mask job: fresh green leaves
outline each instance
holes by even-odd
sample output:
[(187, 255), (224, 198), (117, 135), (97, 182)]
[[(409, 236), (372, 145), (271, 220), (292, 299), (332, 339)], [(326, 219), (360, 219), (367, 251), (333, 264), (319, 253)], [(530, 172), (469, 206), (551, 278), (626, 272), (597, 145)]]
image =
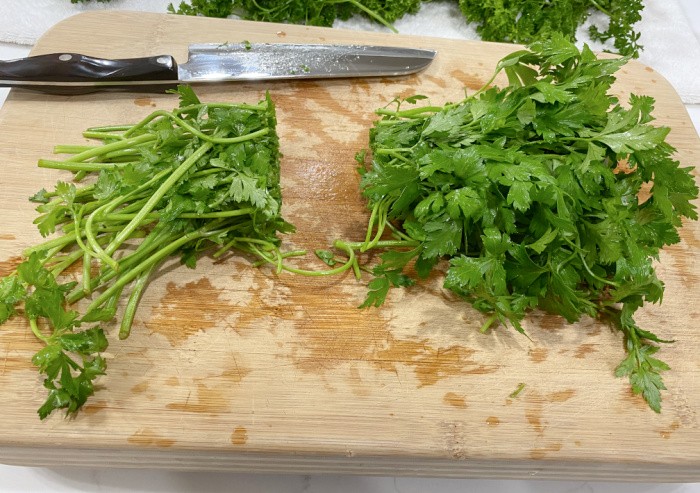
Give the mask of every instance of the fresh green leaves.
[(55, 410), (65, 409), (68, 414), (73, 414), (77, 412), (94, 392), (94, 381), (98, 376), (106, 374), (106, 363), (103, 357), (96, 354), (106, 350), (108, 343), (105, 335), (101, 328), (95, 327), (78, 333), (69, 333), (62, 335), (55, 334), (46, 340), (47, 345), (32, 358), (32, 362), (38, 367), (40, 373), (45, 375), (44, 386), (49, 392), (46, 401), (38, 410), (39, 418), (44, 419)]
[[(660, 303), (664, 289), (651, 264), (664, 246), (680, 241), (677, 231), (684, 218), (698, 219), (693, 201), (699, 193), (690, 168), (683, 168), (673, 157), (674, 150), (665, 140), (670, 129), (652, 125), (653, 98), (633, 95), (624, 106), (610, 93), (615, 73), (627, 59), (597, 59), (587, 47), (580, 50), (564, 37), (555, 35), (505, 57), (496, 68), (507, 73), (510, 84), (504, 88), (487, 86), (457, 104), (405, 108), (402, 103), (416, 104), (422, 97), (397, 102), (397, 108), (376, 110), (382, 119), (370, 130), (371, 166), (361, 170), (361, 189), (372, 212), (365, 241), (358, 250), (385, 249), (372, 273), (368, 296), (362, 306), (380, 306), (391, 287), (412, 284), (410, 266), (425, 277), (440, 258), (450, 260), (443, 284), (486, 314), (483, 331), (496, 323), (507, 324), (524, 333), (521, 322), (535, 306), (574, 322), (584, 316), (609, 318), (624, 333), (628, 354), (616, 374), (629, 377), (634, 392), (643, 395), (653, 410), (660, 410), (661, 373), (669, 367), (653, 357), (663, 340), (635, 326), (633, 313), (645, 303)], [(393, 239), (379, 239), (390, 229)]]
[(365, 15), (375, 21), (390, 27), (389, 23), (393, 22), (407, 13), (416, 13), (422, 0), (395, 0), (391, 2), (380, 0), (290, 0), (282, 2), (275, 0), (192, 0), (188, 2), (181, 1), (177, 8), (171, 3), (168, 7), (168, 12), (187, 15), (201, 15), (211, 17), (227, 17), (235, 13), (245, 19), (269, 22), (283, 22), (330, 27), (336, 19), (346, 19), (355, 14)]
[(614, 51), (626, 55), (637, 56), (642, 47), (638, 43), (640, 35), (635, 30), (635, 24), (640, 20), (643, 7), (643, 0), (562, 0), (544, 3), (539, 0), (459, 0), (460, 7), (467, 20), (477, 25), (477, 31), (483, 40), (527, 44), (540, 40), (549, 39), (553, 33), (559, 33), (573, 41), (577, 30), (588, 18), (592, 12), (600, 12), (607, 17), (608, 23), (604, 30), (593, 24), (589, 29), (590, 38), (604, 42), (613, 39)]
[[(266, 263), (279, 264), (282, 258), (277, 233), (289, 232), (294, 228), (282, 219), (278, 140), (274, 105), (269, 96), (256, 104), (202, 103), (191, 88), (182, 85), (177, 91), (181, 105), (170, 112), (157, 110), (137, 124), (92, 128), (84, 136), (102, 141), (93, 147), (58, 146), (58, 150), (74, 154), (63, 161), (39, 160), (42, 167), (74, 171), (74, 183), (59, 181), (52, 191), (43, 190), (31, 198), (38, 204), (36, 224), (44, 237), (56, 233), (52, 238), (25, 251), (26, 258), (12, 275), (0, 280), (0, 324), (21, 312), (28, 319), (31, 329), (44, 346), (33, 358), (50, 395), (38, 412), (42, 419), (58, 408), (74, 414), (94, 391), (94, 380), (106, 371), (106, 362), (100, 354), (107, 348), (107, 339), (101, 327), (82, 329), (83, 324), (113, 321), (122, 294), (127, 298), (118, 337), (127, 338), (142, 294), (150, 278), (167, 258), (178, 255), (186, 266), (193, 268), (202, 254), (213, 249), (216, 258), (234, 249), (256, 256)], [(73, 264), (81, 266), (79, 282), (62, 282), (66, 270)], [(91, 301), (81, 314), (70, 306), (87, 297)], [(95, 175), (91, 185), (82, 185), (80, 181), (89, 174)]]
[(44, 386), (50, 393), (38, 412), (41, 420), (57, 409), (65, 409), (70, 414), (76, 412), (94, 392), (94, 380), (105, 372), (106, 362), (99, 354), (107, 348), (108, 342), (101, 328), (95, 327), (80, 331), (81, 322), (77, 312), (66, 308), (66, 294), (75, 284), (59, 284), (51, 273), (43, 267), (39, 255), (34, 252), (27, 260), (18, 265), (16, 273), (0, 280), (0, 312), (3, 316), (0, 322), (4, 323), (9, 317), (15, 314), (15, 306), (23, 302), (25, 315), (33, 332), (45, 345), (33, 356), (32, 361), (44, 378)]

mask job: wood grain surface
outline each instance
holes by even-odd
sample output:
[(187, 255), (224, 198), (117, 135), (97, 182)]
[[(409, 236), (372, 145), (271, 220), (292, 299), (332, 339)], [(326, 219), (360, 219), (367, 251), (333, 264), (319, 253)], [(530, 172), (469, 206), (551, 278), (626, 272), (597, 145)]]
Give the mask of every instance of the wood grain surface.
[[(662, 253), (657, 272), (667, 286), (663, 304), (644, 308), (637, 321), (676, 343), (663, 348), (659, 356), (670, 363), (662, 414), (655, 414), (612, 372), (624, 355), (620, 334), (591, 319), (571, 326), (560, 318), (535, 312), (525, 321), (530, 340), (506, 328), (479, 334), (483, 316), (442, 289), (440, 275), (407, 290), (395, 290), (381, 309), (358, 310), (367, 288), (350, 275), (326, 279), (306, 278), (252, 267), (250, 258), (231, 256), (216, 263), (205, 257), (194, 271), (171, 263), (149, 284), (129, 340), (117, 341), (115, 327), (109, 326), (108, 375), (100, 379), (98, 391), (74, 420), (57, 413), (42, 423), (35, 413), (46, 394), (29, 358), (41, 346), (19, 319), (0, 327), (0, 461), (10, 464), (155, 467), (283, 472), (329, 472), (506, 478), (522, 477), (651, 481), (700, 481), (700, 354), (698, 265), (699, 225), (691, 222), (682, 229), (682, 242)], [(354, 153), (366, 146), (375, 110), (398, 96), (425, 94), (435, 105), (457, 100), (487, 81), (499, 58), (515, 49), (508, 45), (152, 14), (102, 11), (82, 14), (60, 23), (39, 41), (33, 54), (68, 51), (116, 58), (168, 53), (183, 63), (189, 43), (250, 41), (390, 44), (438, 49), (437, 60), (422, 74), (399, 78), (216, 85), (197, 88), (202, 100), (256, 102), (269, 90), (278, 107), (285, 217), (298, 228), (284, 239), (287, 248), (324, 248), (337, 238), (361, 239), (368, 216), (359, 194)], [(0, 275), (12, 271), (23, 248), (41, 239), (32, 223), (36, 213), (26, 197), (70, 174), (36, 168), (37, 159), (51, 156), (54, 144), (85, 142), (80, 132), (90, 126), (137, 121), (155, 108), (170, 109), (178, 104), (174, 95), (103, 94), (74, 97), (48, 96), (13, 90), (0, 113), (0, 197)], [(625, 65), (615, 89), (624, 99), (630, 92), (655, 96), (657, 123), (673, 127), (669, 137), (684, 165), (695, 165), (700, 154), (700, 141), (676, 93), (658, 73), (639, 63)], [(298, 265), (319, 267), (311, 255)], [(516, 398), (508, 397), (522, 382), (526, 387)]]

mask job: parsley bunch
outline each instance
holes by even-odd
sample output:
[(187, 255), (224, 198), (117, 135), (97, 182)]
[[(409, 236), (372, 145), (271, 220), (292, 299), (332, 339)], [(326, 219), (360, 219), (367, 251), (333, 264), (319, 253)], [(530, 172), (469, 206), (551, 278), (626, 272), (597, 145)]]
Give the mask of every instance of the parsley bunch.
[[(19, 313), (28, 319), (32, 332), (46, 345), (33, 357), (50, 395), (38, 411), (42, 420), (57, 408), (75, 413), (94, 391), (93, 380), (106, 371), (105, 359), (99, 354), (108, 347), (104, 329), (89, 324), (110, 321), (116, 317), (120, 300), (128, 299), (121, 315), (119, 338), (128, 337), (139, 301), (151, 277), (166, 260), (177, 255), (186, 266), (194, 268), (199, 256), (210, 251), (215, 258), (232, 249), (252, 254), (266, 263), (280, 265), (283, 258), (300, 252), (280, 253), (277, 232), (289, 232), (294, 228), (282, 219), (278, 139), (274, 106), (269, 97), (255, 104), (202, 103), (188, 86), (179, 87), (181, 105), (173, 111), (157, 110), (137, 124), (87, 129), (83, 136), (100, 141), (92, 146), (57, 146), (55, 152), (70, 156), (61, 160), (40, 160), (38, 166), (75, 172), (75, 183), (59, 182), (53, 191), (40, 191), (31, 199), (38, 203), (36, 224), (44, 237), (56, 233), (52, 238), (23, 252), (27, 259), (11, 275), (0, 280), (0, 323)], [(82, 313), (70, 307), (83, 298), (91, 299)], [(67, 269), (76, 264), (82, 267), (78, 282)], [(79, 183), (89, 175), (94, 177), (88, 185)]]
[[(366, 238), (361, 242), (336, 241), (336, 245), (354, 251), (383, 250), (380, 262), (373, 267), (368, 296), (362, 306), (381, 306), (391, 287), (412, 285), (415, 275), (425, 278), (442, 258), (450, 262), (443, 284), (486, 315), (483, 332), (496, 324), (510, 325), (524, 333), (521, 322), (530, 310), (539, 308), (574, 322), (585, 316), (609, 319), (624, 335), (627, 354), (615, 374), (629, 377), (634, 393), (641, 393), (651, 408), (658, 412), (664, 385), (660, 373), (669, 366), (654, 357), (661, 339), (634, 323), (634, 312), (646, 302), (661, 302), (663, 286), (652, 266), (662, 247), (680, 241), (677, 231), (683, 218), (698, 219), (692, 201), (699, 193), (690, 168), (683, 168), (673, 158), (674, 148), (665, 141), (669, 128), (652, 126), (653, 98), (633, 95), (625, 107), (609, 92), (615, 73), (628, 59), (598, 59), (586, 46), (581, 50), (560, 35), (508, 55), (497, 64), (496, 75), (504, 71), (510, 83), (504, 88), (487, 86), (458, 103), (441, 106), (419, 106), (424, 96), (414, 96), (377, 111), (381, 118), (370, 131), (371, 167), (361, 167), (361, 190), (371, 212)], [(322, 259), (334, 261), (324, 252)]]

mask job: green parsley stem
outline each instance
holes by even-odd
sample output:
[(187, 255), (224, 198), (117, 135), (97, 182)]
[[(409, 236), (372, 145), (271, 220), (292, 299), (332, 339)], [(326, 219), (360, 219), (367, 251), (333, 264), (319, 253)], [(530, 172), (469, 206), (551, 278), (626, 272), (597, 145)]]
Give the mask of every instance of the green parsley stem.
[(29, 318), (29, 322), (32, 333), (40, 340), (46, 344), (50, 343), (49, 342), (49, 338), (43, 335), (40, 330), (37, 323), (37, 319), (35, 318)]
[(519, 383), (517, 387), (509, 396), (509, 398), (516, 398), (524, 389), (526, 385), (525, 383)]
[(139, 136), (100, 146), (85, 150), (68, 158), (67, 161), (74, 162), (83, 161), (106, 153), (112, 151), (120, 150), (131, 146), (141, 144), (155, 140), (158, 136), (150, 134), (144, 134)]
[[(415, 247), (419, 246), (422, 242), (415, 240), (408, 241), (406, 240), (380, 240), (373, 245), (373, 248), (384, 248), (411, 247)], [(355, 250), (359, 250), (364, 244), (364, 242), (342, 242), (347, 246)]]
[(91, 127), (86, 130), (89, 132), (123, 132), (131, 128), (133, 125), (108, 125), (110, 126)]
[(437, 106), (425, 106), (416, 108), (412, 108), (408, 110), (391, 110), (384, 108), (382, 108), (375, 110), (376, 115), (389, 116), (400, 118), (411, 118), (415, 117), (420, 118), (424, 118), (424, 113), (436, 113), (440, 112), (444, 109), (449, 107), (452, 105), (447, 105), (443, 107)]
[(394, 155), (395, 153), (408, 152), (412, 152), (415, 150), (412, 148), (394, 148), (390, 149), (386, 148), (380, 148), (382, 149), (378, 149), (373, 153), (380, 155)]
[[(177, 218), (184, 219), (208, 219), (234, 217), (251, 214), (256, 210), (252, 208), (245, 208), (233, 210), (212, 212), (206, 213), (181, 213), (177, 215)], [(103, 219), (109, 221), (126, 221), (131, 220), (138, 214), (134, 213), (111, 213), (103, 216)], [(160, 212), (152, 212), (144, 216), (144, 219), (153, 220), (159, 219), (162, 215)]]
[(27, 248), (22, 252), (23, 256), (28, 258), (33, 253), (47, 250), (56, 247), (61, 247), (61, 249), (70, 244), (74, 242), (76, 234), (74, 230), (64, 235), (53, 238), (42, 243), (38, 245)]
[(609, 17), (612, 17), (611, 13), (606, 9), (601, 6), (596, 0), (589, 0), (590, 5), (591, 4), (598, 10)]
[(369, 16), (389, 29), (393, 32), (398, 33), (397, 29), (388, 22), (382, 17), (378, 14), (364, 5), (360, 2), (355, 0), (339, 0), (334, 3), (349, 3), (353, 5), (364, 12)]
[(482, 325), (480, 329), (481, 334), (482, 333), (486, 333), (490, 327), (494, 324), (498, 318), (498, 317), (497, 313), (495, 313), (488, 317)]
[(80, 250), (77, 250), (66, 256), (63, 260), (62, 260), (52, 266), (50, 271), (54, 278), (56, 278), (66, 269), (72, 265), (81, 258), (84, 254), (84, 252)]
[(71, 171), (99, 171), (107, 169), (113, 169), (137, 163), (133, 161), (128, 161), (112, 163), (100, 162), (80, 162), (76, 163), (43, 159), (38, 160), (38, 167), (42, 168), (68, 170)]
[(333, 244), (338, 248), (348, 252), (348, 260), (342, 265), (334, 269), (320, 270), (309, 270), (296, 268), (285, 264), (278, 264), (278, 258), (274, 258), (252, 245), (252, 243), (260, 243), (258, 242), (251, 242), (252, 251), (262, 259), (267, 262), (278, 266), (279, 270), (284, 270), (293, 273), (313, 277), (329, 276), (339, 274), (346, 271), (351, 268), (355, 271), (356, 258), (353, 249), (347, 247), (344, 242), (338, 240)]
[(71, 145), (70, 145), (56, 145), (53, 149), (53, 154), (77, 154), (88, 150), (95, 149), (99, 148), (100, 146)]
[(82, 283), (84, 293), (87, 295), (91, 293), (91, 277), (92, 257), (89, 251), (85, 250), (83, 254), (82, 275)]
[(402, 231), (391, 223), (389, 220), (386, 225), (391, 229), (393, 235), (397, 238), (401, 240), (402, 240), (411, 242), (415, 240), (409, 236)]
[(374, 247), (379, 241), (384, 232), (385, 227), (388, 219), (387, 216), (388, 210), (391, 205), (391, 200), (383, 199), (377, 204), (376, 223), (377, 230), (375, 236), (369, 241), (370, 234), (374, 225), (371, 221), (368, 230), (368, 234), (363, 245), (360, 249), (360, 252), (364, 252)]
[(81, 135), (85, 138), (100, 140), (122, 140), (124, 139), (123, 135), (109, 132), (99, 131), (86, 131)]
[[(283, 259), (302, 256), (306, 255), (307, 251), (305, 250), (292, 250), (294, 251), (283, 252), (279, 252), (278, 255)], [(262, 259), (253, 263), (252, 266), (257, 268), (267, 263), (269, 263), (267, 259)]]
[(141, 298), (151, 275), (156, 268), (158, 264), (154, 264), (139, 275), (134, 283), (126, 306), (123, 314), (118, 337), (122, 340), (126, 339), (130, 334), (135, 314)]

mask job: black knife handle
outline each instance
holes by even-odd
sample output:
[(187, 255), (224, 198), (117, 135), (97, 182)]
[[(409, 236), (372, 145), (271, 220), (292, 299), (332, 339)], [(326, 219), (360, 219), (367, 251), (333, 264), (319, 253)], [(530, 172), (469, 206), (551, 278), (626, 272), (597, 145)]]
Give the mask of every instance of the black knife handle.
[(177, 86), (178, 76), (177, 65), (173, 57), (166, 55), (126, 59), (102, 59), (74, 53), (55, 53), (29, 57), (21, 59), (0, 62), (0, 87), (20, 87), (46, 93), (70, 95), (106, 91), (161, 92)]

